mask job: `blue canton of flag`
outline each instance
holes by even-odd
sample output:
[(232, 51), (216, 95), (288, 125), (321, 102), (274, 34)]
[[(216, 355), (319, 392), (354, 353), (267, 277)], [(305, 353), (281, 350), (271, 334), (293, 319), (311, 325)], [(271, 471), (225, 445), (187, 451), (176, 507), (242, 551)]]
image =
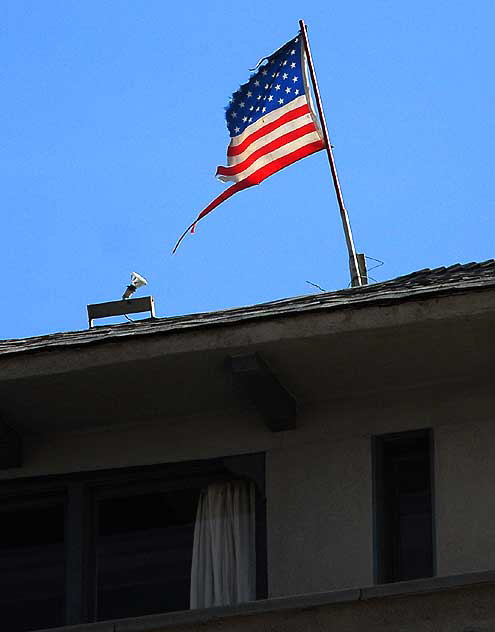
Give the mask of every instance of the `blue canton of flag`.
[(231, 138), (227, 151), (227, 166), (218, 166), (216, 174), (221, 181), (235, 183), (213, 200), (200, 214), (195, 221), (183, 234), (175, 247), (174, 252), (189, 229), (193, 232), (196, 223), (220, 204), (238, 191), (258, 184), (271, 175), (300, 159), (324, 148), (324, 141), (312, 107), (306, 73), (306, 57), (302, 39), (299, 35), (269, 56), (261, 60), (251, 78), (234, 93), (226, 110), (227, 125)]
[(286, 44), (268, 58), (266, 58), (267, 64), (261, 66), (248, 82), (242, 85), (233, 95), (230, 100), (230, 104), (226, 109), (227, 125), (231, 138), (243, 132), (251, 123), (255, 122), (267, 113), (271, 112), (295, 99), (306, 92), (302, 74), (301, 41), (298, 37)]

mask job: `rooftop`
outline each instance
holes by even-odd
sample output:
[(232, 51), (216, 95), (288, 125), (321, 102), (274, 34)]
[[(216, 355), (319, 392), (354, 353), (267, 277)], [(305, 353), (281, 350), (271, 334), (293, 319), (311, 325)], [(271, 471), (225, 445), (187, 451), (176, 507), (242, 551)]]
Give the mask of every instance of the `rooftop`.
[(454, 265), (432, 269), (427, 268), (390, 280), (359, 287), (295, 297), (254, 305), (209, 312), (162, 318), (146, 319), (131, 323), (104, 326), (78, 331), (57, 333), (27, 338), (0, 341), (0, 355), (17, 354), (55, 348), (77, 347), (83, 345), (102, 343), (130, 337), (155, 335), (188, 329), (227, 325), (249, 320), (272, 318), (293, 314), (326, 310), (356, 309), (368, 305), (388, 304), (438, 295), (460, 293), (470, 290), (480, 290), (495, 287), (495, 259)]

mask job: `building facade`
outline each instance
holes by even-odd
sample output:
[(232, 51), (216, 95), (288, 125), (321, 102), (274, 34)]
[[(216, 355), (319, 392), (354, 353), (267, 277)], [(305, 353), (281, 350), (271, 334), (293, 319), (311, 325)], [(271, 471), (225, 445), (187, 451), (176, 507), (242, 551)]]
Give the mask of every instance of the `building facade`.
[[(464, 630), (495, 630), (495, 485), (494, 367), (495, 261), (418, 272), (383, 283), (225, 311), (150, 320), (0, 343), (0, 529), (3, 533), (0, 544), (0, 618), (9, 632), (66, 628), (96, 632), (212, 628), (228, 625), (233, 630)], [(239, 497), (252, 519), (248, 537), (256, 561), (248, 564), (251, 591), (219, 601), (200, 601), (191, 609), (191, 569), (196, 555), (198, 506), (206, 491), (234, 483), (244, 486)]]

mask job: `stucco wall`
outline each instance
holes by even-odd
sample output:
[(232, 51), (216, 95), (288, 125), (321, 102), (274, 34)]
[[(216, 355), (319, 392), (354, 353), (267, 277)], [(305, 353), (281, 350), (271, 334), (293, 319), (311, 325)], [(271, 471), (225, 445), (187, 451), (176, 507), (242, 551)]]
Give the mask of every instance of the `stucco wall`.
[(492, 422), (492, 399), (489, 387), (465, 388), (449, 385), (440, 388), (438, 384), (430, 388), (385, 394), (377, 398), (344, 398), (302, 409), (298, 429), (275, 434), (268, 431), (255, 412), (233, 417), (232, 413), (173, 419), (158, 419), (144, 424), (135, 419), (124, 425), (92, 430), (26, 437), (23, 468), (0, 472), (0, 479), (187, 460), (261, 451), (267, 452), (267, 494), (269, 589), (270, 597), (368, 585), (372, 583), (372, 523), (370, 438), (375, 434), (429, 427), (434, 429), (437, 560), (439, 575), (495, 568), (495, 426)]
[(439, 574), (461, 573), (469, 571), (495, 568), (495, 425), (492, 411), (487, 411), (485, 418), (472, 419), (464, 425), (447, 425), (437, 429), (437, 508), (439, 528), (437, 550)]
[(268, 520), (269, 528), (268, 547), (271, 594), (275, 596), (328, 590), (371, 583), (371, 532), (370, 528), (371, 490), (369, 444), (367, 438), (354, 436), (307, 442), (301, 436), (301, 442), (269, 452), (267, 472)]

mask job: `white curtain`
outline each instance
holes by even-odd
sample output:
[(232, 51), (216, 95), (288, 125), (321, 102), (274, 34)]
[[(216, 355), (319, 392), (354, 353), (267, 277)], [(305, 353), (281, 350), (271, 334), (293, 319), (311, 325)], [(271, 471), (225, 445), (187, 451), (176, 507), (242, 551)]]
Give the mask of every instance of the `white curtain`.
[(197, 511), (195, 527), (191, 579), (190, 608), (200, 608), (233, 604), (256, 599), (255, 515), (255, 489), (253, 483), (239, 480), (233, 481), (212, 483), (201, 493)]

